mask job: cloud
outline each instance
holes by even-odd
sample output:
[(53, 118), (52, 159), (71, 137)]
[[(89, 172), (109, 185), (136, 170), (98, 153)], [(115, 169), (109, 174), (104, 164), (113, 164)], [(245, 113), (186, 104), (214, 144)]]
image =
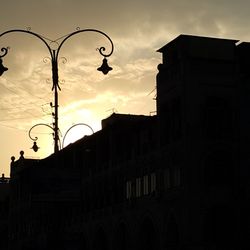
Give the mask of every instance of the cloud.
[[(62, 0), (8, 0), (1, 4), (1, 32), (12, 29), (25, 29), (30, 26), (32, 31), (37, 32), (50, 40), (54, 40), (76, 30), (77, 25), (82, 29), (93, 28), (101, 30), (108, 34), (114, 42), (115, 48), (113, 55), (108, 60), (113, 70), (105, 77), (95, 70), (100, 65), (102, 58), (96, 49), (101, 46), (109, 47), (109, 43), (101, 35), (87, 32), (70, 38), (64, 45), (59, 55), (67, 58), (67, 63), (63, 65), (63, 60), (59, 60), (59, 73), (62, 89), (59, 93), (60, 126), (67, 126), (81, 121), (89, 123), (93, 121), (95, 127), (100, 127), (100, 120), (106, 117), (114, 110), (121, 113), (139, 113), (147, 114), (155, 110), (154, 91), (157, 66), (161, 61), (161, 54), (155, 51), (160, 48), (180, 34), (188, 34), (229, 38), (250, 41), (250, 21), (249, 16), (250, 2), (243, 0), (234, 1), (230, 0), (130, 0), (123, 1), (111, 0), (102, 1)], [(26, 131), (36, 122), (53, 123), (50, 105), (54, 98), (51, 88), (51, 66), (49, 61), (45, 64), (42, 60), (49, 55), (46, 47), (36, 37), (23, 34), (11, 34), (0, 38), (0, 47), (10, 46), (9, 54), (4, 58), (4, 63), (9, 69), (0, 79), (0, 123), (6, 126)]]

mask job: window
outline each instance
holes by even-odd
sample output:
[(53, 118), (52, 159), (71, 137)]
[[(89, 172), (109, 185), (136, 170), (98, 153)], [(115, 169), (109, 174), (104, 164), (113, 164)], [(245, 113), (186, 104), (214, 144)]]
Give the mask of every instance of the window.
[(132, 182), (131, 181), (127, 181), (126, 184), (126, 197), (127, 199), (131, 199), (132, 197)]
[(143, 193), (144, 195), (148, 195), (149, 193), (149, 185), (148, 176), (146, 175), (147, 176), (143, 176)]
[(150, 185), (151, 189), (151, 191), (150, 189), (151, 193), (152, 193), (156, 191), (156, 174), (155, 173), (151, 173), (150, 178), (151, 176), (151, 187)]
[(136, 197), (140, 197), (141, 195), (141, 178), (136, 178)]
[(152, 173), (149, 175), (145, 175), (142, 177), (137, 177), (135, 180), (129, 181), (126, 182), (126, 199), (137, 198), (148, 195), (156, 191), (156, 173)]

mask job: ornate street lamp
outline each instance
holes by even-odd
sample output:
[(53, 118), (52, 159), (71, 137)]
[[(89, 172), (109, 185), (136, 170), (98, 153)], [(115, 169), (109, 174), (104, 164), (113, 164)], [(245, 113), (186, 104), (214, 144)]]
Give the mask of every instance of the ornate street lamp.
[[(54, 128), (47, 124), (43, 123), (39, 123), (31, 127), (28, 133), (29, 137), (33, 142), (33, 146), (30, 148), (35, 152), (37, 152), (39, 148), (37, 144), (38, 137), (32, 137), (31, 133), (34, 128), (38, 126), (46, 126), (52, 130), (53, 132), (53, 136), (55, 136), (54, 133)], [(61, 143), (59, 139), (58, 143), (59, 141), (59, 147), (60, 149), (64, 148), (64, 145), (65, 139), (69, 132), (71, 130), (77, 126), (84, 126), (88, 127), (91, 131), (92, 135), (94, 133), (94, 129), (93, 131), (92, 127), (85, 123), (79, 123), (72, 125), (66, 132)]]
[(3, 48), (2, 47), (1, 52), (3, 52), (3, 55), (0, 55), (0, 76), (6, 71), (9, 69), (2, 65), (3, 62), (1, 58), (5, 56), (7, 54), (8, 50), (8, 48)]
[[(52, 127), (46, 124), (36, 124), (39, 125), (45, 125), (53, 129), (54, 135), (54, 152), (59, 152), (59, 142), (60, 144), (59, 138), (58, 115), (58, 90), (62, 90), (59, 85), (58, 66), (58, 61), (59, 53), (63, 44), (71, 37), (77, 34), (85, 32), (93, 32), (98, 33), (104, 36), (110, 42), (111, 48), (109, 53), (105, 53), (106, 50), (104, 46), (97, 49), (102, 56), (104, 57), (102, 65), (96, 70), (100, 71), (106, 75), (112, 68), (108, 65), (107, 58), (113, 53), (114, 47), (113, 43), (110, 37), (102, 31), (94, 29), (82, 29), (78, 28), (73, 32), (56, 40), (51, 40), (29, 30), (15, 29), (6, 31), (0, 34), (0, 38), (5, 35), (10, 33), (19, 32), (28, 34), (34, 36), (42, 41), (48, 49), (50, 57), (52, 70), (52, 91), (54, 91), (54, 106), (53, 106), (55, 110), (54, 115), (54, 122)], [(2, 65), (2, 59), (8, 52), (8, 48), (4, 47), (1, 50), (2, 54), (0, 57), (0, 76), (9, 69)], [(34, 143), (33, 148), (36, 152), (38, 149), (35, 139)], [(57, 47), (56, 49), (51, 47), (51, 44), (55, 45), (56, 43)], [(36, 126), (35, 124), (31, 129)], [(30, 129), (29, 136), (30, 136)]]
[[(53, 137), (54, 137), (53, 139), (55, 140), (55, 134), (54, 127), (51, 126), (47, 124), (43, 123), (38, 123), (31, 127), (28, 133), (29, 137), (33, 142), (33, 146), (30, 148), (33, 149), (34, 152), (37, 152), (39, 148), (36, 141), (38, 140), (38, 137), (33, 137), (31, 136), (31, 132), (35, 127), (40, 126), (46, 126), (51, 129), (52, 129), (53, 133)], [(58, 142), (60, 145), (60, 141), (58, 138)], [(58, 149), (61, 148), (60, 146)]]

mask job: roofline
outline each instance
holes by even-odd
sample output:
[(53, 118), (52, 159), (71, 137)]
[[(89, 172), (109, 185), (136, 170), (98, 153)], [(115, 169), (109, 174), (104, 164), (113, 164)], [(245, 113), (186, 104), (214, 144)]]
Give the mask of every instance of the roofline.
[(171, 41), (156, 51), (157, 52), (163, 53), (162, 52), (168, 47), (172, 45), (170, 44), (177, 43), (175, 42), (185, 37), (188, 38), (194, 38), (209, 39), (225, 41), (230, 41), (234, 43), (237, 43), (241, 40), (230, 39), (214, 37), (199, 36), (193, 35), (181, 34), (175, 38)]

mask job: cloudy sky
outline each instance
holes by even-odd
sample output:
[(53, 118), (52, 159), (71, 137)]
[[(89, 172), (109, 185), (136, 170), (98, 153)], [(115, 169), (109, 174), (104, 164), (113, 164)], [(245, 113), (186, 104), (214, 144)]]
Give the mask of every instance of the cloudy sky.
[[(113, 41), (115, 48), (113, 55), (109, 59), (109, 64), (114, 68), (106, 77), (95, 69), (100, 66), (102, 58), (96, 49), (104, 45), (109, 52), (110, 44), (102, 35), (91, 32), (86, 32), (73, 36), (65, 43), (60, 52), (59, 67), (59, 74), (61, 90), (59, 94), (59, 125), (62, 135), (73, 125), (79, 123), (86, 123), (96, 131), (101, 128), (101, 120), (109, 116), (112, 112), (151, 115), (156, 110), (154, 98), (155, 94), (155, 78), (157, 71), (157, 66), (161, 61), (161, 55), (155, 51), (170, 41), (180, 34), (187, 34), (235, 39), (245, 41), (250, 41), (250, 20), (249, 15), (250, 1), (246, 0), (130, 0), (123, 1), (117, 0), (92, 0), (88, 1), (78, 0), (10, 0), (1, 2), (0, 33), (14, 29), (28, 29), (53, 41), (74, 31), (78, 28), (83, 29), (91, 28), (100, 30), (106, 33)], [(38, 142), (40, 149), (36, 154), (31, 150), (32, 142), (29, 138), (28, 132), (31, 127), (38, 123), (52, 124), (52, 111), (50, 105), (54, 98), (51, 89), (51, 68), (48, 50), (40, 40), (35, 37), (25, 33), (13, 33), (0, 37), (0, 48), (10, 46), (8, 54), (3, 58), (5, 66), (10, 69), (0, 77), (0, 172), (9, 177), (9, 165), (11, 156), (19, 157), (20, 150), (24, 150), (26, 157), (44, 158), (53, 152), (52, 130), (45, 126), (39, 126), (33, 129), (31, 135), (39, 137)], [(65, 144), (72, 141), (76, 135), (81, 136), (91, 133), (87, 126), (76, 126), (66, 135)]]

